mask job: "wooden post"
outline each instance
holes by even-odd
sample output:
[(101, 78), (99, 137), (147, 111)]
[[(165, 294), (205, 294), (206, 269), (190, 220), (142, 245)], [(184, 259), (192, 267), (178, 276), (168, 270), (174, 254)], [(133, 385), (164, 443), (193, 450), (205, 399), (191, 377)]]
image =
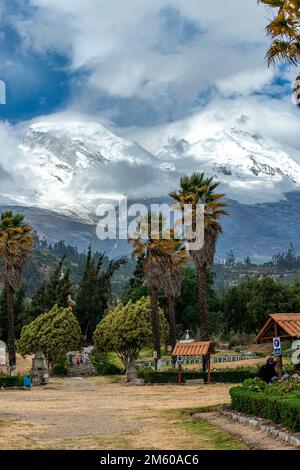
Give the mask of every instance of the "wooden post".
[(212, 355), (208, 354), (208, 384), (212, 383), (211, 382), (211, 356)]
[(178, 384), (181, 385), (182, 385), (182, 371), (181, 366), (182, 368), (181, 364), (178, 364)]
[[(278, 365), (278, 377), (280, 381), (282, 378), (282, 355), (279, 355), (278, 358), (279, 358)], [(278, 328), (277, 323), (274, 319), (274, 331), (275, 337), (278, 337)]]

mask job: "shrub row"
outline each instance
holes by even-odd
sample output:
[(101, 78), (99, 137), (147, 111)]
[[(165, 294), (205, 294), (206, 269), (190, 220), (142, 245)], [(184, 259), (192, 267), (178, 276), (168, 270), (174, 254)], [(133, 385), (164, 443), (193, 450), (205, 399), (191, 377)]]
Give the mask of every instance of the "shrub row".
[[(257, 374), (257, 370), (248, 368), (249, 369), (224, 369), (216, 371), (212, 371), (211, 376), (211, 381), (214, 383), (240, 383), (249, 378), (254, 378)], [(167, 371), (161, 372), (155, 372), (151, 369), (139, 369), (139, 377), (145, 380), (146, 383), (154, 384), (155, 383), (178, 383), (178, 371), (174, 370)], [(207, 380), (207, 374), (202, 372), (192, 371), (182, 371), (182, 383), (186, 383), (186, 380), (201, 379)]]
[(0, 388), (19, 387), (21, 387), (23, 384), (23, 377), (19, 376), (0, 376)]
[(232, 408), (248, 415), (253, 415), (273, 421), (273, 422), (282, 424), (291, 430), (296, 432), (300, 432), (300, 397), (293, 395), (285, 397), (273, 395), (265, 392), (261, 392), (259, 393), (246, 390), (242, 387), (235, 387), (230, 390)]

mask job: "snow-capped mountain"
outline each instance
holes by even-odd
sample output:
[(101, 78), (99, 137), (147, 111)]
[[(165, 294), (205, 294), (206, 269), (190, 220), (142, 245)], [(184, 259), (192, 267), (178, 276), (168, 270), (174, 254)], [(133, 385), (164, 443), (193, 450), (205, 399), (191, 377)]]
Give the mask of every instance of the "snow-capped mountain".
[(285, 192), (300, 189), (300, 153), (294, 149), (282, 146), (271, 140), (266, 138), (259, 134), (253, 134), (237, 128), (221, 130), (206, 138), (197, 139), (195, 132), (191, 139), (170, 137), (167, 142), (157, 153), (158, 158), (170, 162), (172, 158), (177, 171), (184, 172), (185, 168), (205, 172), (216, 177), (223, 185), (223, 189), (226, 194), (234, 199), (245, 202), (260, 202), (277, 200)]
[[(14, 194), (14, 202), (53, 210), (59, 212), (76, 215), (87, 218), (96, 211), (97, 205), (105, 199), (115, 201), (123, 194), (133, 195), (138, 194), (142, 185), (141, 196), (150, 195), (152, 188), (152, 173), (156, 171), (160, 180), (164, 174), (170, 172), (169, 165), (159, 160), (138, 144), (118, 136), (98, 123), (94, 122), (38, 122), (30, 126), (20, 146), (23, 158), (16, 171), (28, 174), (28, 186), (20, 188), (19, 195)], [(147, 177), (148, 172), (151, 176), (149, 181)]]
[(284, 198), (284, 193), (300, 189), (300, 153), (294, 149), (283, 146), (258, 134), (251, 133), (236, 127), (220, 130), (205, 137), (198, 138), (197, 127), (193, 132), (183, 136), (169, 134), (166, 142), (155, 149), (151, 148), (152, 152), (135, 142), (119, 136), (96, 122), (65, 122), (37, 122), (28, 128), (19, 147), (21, 155), (14, 169), (14, 185), (1, 194), (0, 202), (52, 210), (58, 213), (76, 216), (85, 220), (92, 220), (98, 205), (105, 200), (117, 201), (123, 193), (130, 198), (139, 199), (166, 196), (170, 190), (178, 187), (180, 176), (201, 170), (217, 178), (221, 183), (221, 188), (228, 197), (246, 203), (270, 202)]

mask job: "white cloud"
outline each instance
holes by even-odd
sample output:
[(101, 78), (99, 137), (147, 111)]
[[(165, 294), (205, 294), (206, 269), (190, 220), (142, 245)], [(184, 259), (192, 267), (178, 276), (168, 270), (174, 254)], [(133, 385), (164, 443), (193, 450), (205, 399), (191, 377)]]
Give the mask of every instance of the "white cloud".
[(110, 2), (103, 0), (31, 0), (29, 4), (38, 8), (31, 19), (15, 16), (12, 21), (23, 39), (23, 47), (25, 51), (35, 50), (41, 53), (50, 50), (63, 51), (69, 55), (71, 70), (85, 69), (89, 71), (88, 90), (97, 90), (122, 98), (136, 98), (155, 103), (156, 107), (177, 108), (193, 102), (202, 91), (215, 84), (220, 91), (247, 94), (271, 81), (274, 71), (267, 72), (264, 57), (268, 41), (264, 33), (265, 17), (263, 8), (258, 8), (254, 0), (216, 0), (212, 2), (200, 2), (196, 0), (153, 0), (149, 2), (138, 0), (114, 0)]

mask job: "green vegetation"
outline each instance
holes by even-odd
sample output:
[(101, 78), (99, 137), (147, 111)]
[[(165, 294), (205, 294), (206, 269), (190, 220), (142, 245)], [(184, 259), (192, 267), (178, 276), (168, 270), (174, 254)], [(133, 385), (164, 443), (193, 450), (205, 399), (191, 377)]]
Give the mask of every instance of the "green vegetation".
[(103, 316), (108, 306), (109, 301), (111, 298), (111, 279), (115, 273), (125, 261), (124, 259), (110, 261), (106, 269), (103, 271), (104, 255), (100, 255), (97, 262), (92, 256), (92, 250), (89, 248), (86, 260), (85, 270), (79, 286), (78, 292), (76, 298), (77, 306), (76, 311), (82, 331), (83, 331), (85, 341), (87, 342), (91, 341), (93, 333), (97, 325)]
[(15, 323), (14, 300), (14, 296), (16, 292), (20, 288), (23, 270), (30, 252), (33, 241), (31, 234), (32, 228), (24, 223), (24, 217), (19, 214), (14, 215), (10, 210), (1, 214), (0, 221), (0, 255), (2, 259), (2, 277), (6, 294), (7, 316), (7, 343), (10, 367), (15, 367), (16, 363), (15, 336)]
[(267, 319), (269, 314), (279, 312), (283, 313), (296, 312), (300, 312), (300, 285), (297, 283), (292, 286), (287, 286), (269, 277), (259, 278), (246, 279), (239, 284), (227, 290), (224, 294), (221, 300), (222, 304), (224, 329), (228, 332), (253, 333), (257, 334)]
[(291, 380), (275, 383), (271, 386), (257, 378), (253, 380), (246, 380), (242, 386), (232, 388), (230, 391), (232, 408), (248, 415), (253, 415), (268, 419), (275, 423), (279, 423), (296, 432), (300, 432), (300, 385), (299, 381)]
[(292, 65), (298, 65), (300, 60), (300, 4), (299, 0), (259, 0), (259, 2), (276, 11), (275, 16), (267, 26), (266, 28), (266, 32), (272, 39), (272, 43), (266, 55), (268, 65), (274, 64), (278, 61), (284, 61)]
[[(135, 359), (142, 347), (150, 343), (152, 335), (151, 308), (150, 298), (143, 297), (137, 302), (133, 304), (131, 300), (124, 306), (121, 304), (106, 315), (96, 328), (94, 335), (94, 343), (96, 352), (105, 352), (114, 351), (122, 361), (125, 367), (129, 359)], [(159, 326), (162, 338), (166, 337), (168, 329), (167, 323), (162, 310), (159, 308)]]
[[(221, 216), (228, 215), (225, 210), (226, 205), (223, 201), (224, 194), (216, 193), (219, 183), (213, 177), (207, 178), (204, 173), (195, 173), (190, 176), (181, 177), (179, 190), (171, 192), (170, 195), (177, 204), (184, 216), (184, 208), (187, 204), (191, 207), (193, 216), (192, 225), (194, 231), (196, 227), (197, 214), (197, 208), (200, 204), (204, 206), (204, 240), (203, 244), (200, 248), (191, 250), (189, 253), (195, 265), (197, 274), (198, 286), (198, 312), (199, 316), (198, 320), (199, 336), (202, 341), (210, 339), (207, 293), (206, 274), (207, 268), (213, 264), (218, 236), (222, 231), (222, 227), (220, 222)], [(192, 243), (196, 240), (187, 240)]]
[(59, 308), (56, 304), (50, 311), (41, 315), (35, 320), (23, 328), (20, 339), (17, 343), (17, 350), (23, 356), (33, 354), (39, 351), (43, 352), (48, 362), (52, 365), (57, 363), (64, 359), (67, 352), (80, 349), (82, 342), (82, 336), (80, 326), (71, 309)]
[[(235, 369), (227, 369), (213, 370), (211, 376), (211, 381), (214, 383), (240, 383), (247, 379), (257, 377), (257, 369), (253, 368), (237, 368)], [(139, 377), (144, 379), (146, 383), (156, 384), (157, 383), (171, 383), (175, 384), (178, 383), (178, 372), (172, 369), (161, 372), (156, 372), (151, 368), (139, 369)], [(184, 370), (182, 373), (182, 383), (186, 383), (186, 380), (202, 379), (207, 380), (207, 372), (191, 371)]]
[(107, 376), (122, 375), (124, 372), (124, 367), (121, 368), (115, 361), (115, 358), (111, 358), (112, 354), (110, 353), (99, 353), (94, 349), (90, 355), (90, 359), (92, 363), (99, 375)]
[(200, 418), (194, 419), (190, 417), (188, 413), (181, 413), (180, 418), (183, 419), (183, 423), (179, 424), (184, 428), (190, 430), (191, 432), (199, 434), (199, 438), (201, 439), (201, 448), (203, 448), (206, 442), (205, 448), (212, 450), (242, 450), (246, 449), (246, 446), (231, 434), (221, 431), (216, 427)]
[(18, 387), (22, 387), (23, 385), (23, 377), (21, 376), (5, 376), (0, 375), (0, 389), (3, 388)]
[(67, 360), (66, 359), (65, 357), (58, 362), (54, 364), (51, 371), (51, 375), (57, 377), (64, 377), (68, 376), (69, 369)]

